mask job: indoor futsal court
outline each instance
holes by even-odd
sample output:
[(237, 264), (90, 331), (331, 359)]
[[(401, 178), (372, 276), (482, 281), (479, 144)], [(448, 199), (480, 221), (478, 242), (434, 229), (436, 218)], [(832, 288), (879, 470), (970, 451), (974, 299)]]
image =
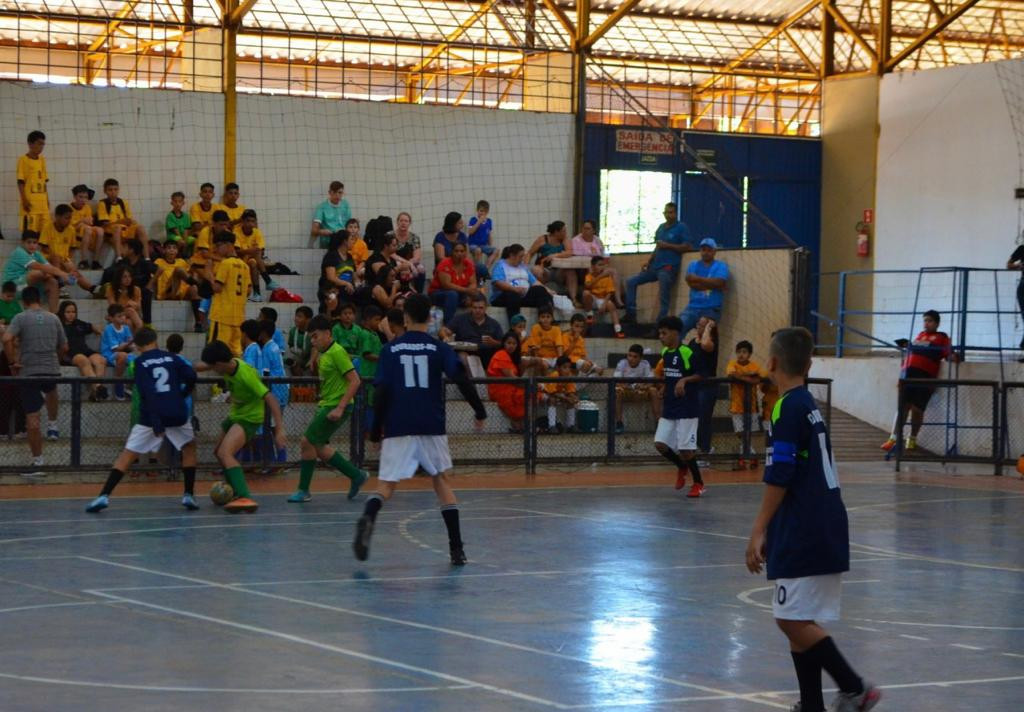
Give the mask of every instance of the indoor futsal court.
[[(789, 708), (796, 696), (789, 665), (775, 653), (784, 641), (770, 619), (768, 582), (745, 571), (742, 553), (762, 484), (713, 484), (707, 498), (690, 502), (666, 485), (465, 490), (461, 501), (469, 566), (450, 568), (432, 492), (403, 492), (381, 513), (373, 553), (365, 565), (352, 560), (349, 543), (359, 507), (339, 494), (321, 494), (300, 513), (285, 504), (283, 495), (262, 494), (262, 509), (254, 517), (230, 517), (208, 505), (196, 513), (177, 513), (170, 497), (124, 495), (98, 519), (80, 512), (84, 499), (2, 501), (0, 695), (5, 710), (133, 709), (310, 710), (518, 710), (569, 709), (733, 711)], [(875, 467), (840, 468), (851, 525), (851, 570), (843, 582), (842, 619), (829, 629), (884, 694), (886, 709), (1015, 712), (1024, 693), (1024, 614), (1018, 604), (1024, 585), (1024, 566), (1017, 543), (1024, 535), (1021, 487), (925, 472), (894, 478)]]

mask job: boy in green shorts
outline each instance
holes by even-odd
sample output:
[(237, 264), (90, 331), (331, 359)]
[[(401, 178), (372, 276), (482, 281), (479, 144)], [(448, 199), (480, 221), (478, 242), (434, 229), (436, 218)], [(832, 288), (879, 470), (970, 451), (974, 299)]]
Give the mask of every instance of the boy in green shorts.
[[(251, 513), (257, 511), (258, 503), (251, 499), (243, 471), (235, 455), (247, 442), (255, 436), (264, 424), (265, 410), (269, 409), (274, 425), (274, 437), (277, 448), (285, 448), (286, 440), (281, 409), (276, 399), (262, 381), (257, 371), (240, 359), (234, 357), (229, 347), (221, 341), (213, 341), (204, 348), (201, 356), (203, 364), (223, 379), (231, 396), (230, 416), (222, 422), (222, 435), (215, 448), (215, 454), (224, 470), (224, 477), (234, 490), (235, 498), (223, 507), (230, 513), (246, 512)], [(197, 365), (197, 370), (205, 370), (203, 366)]]
[(316, 464), (317, 458), (336, 469), (351, 480), (347, 498), (352, 500), (369, 477), (367, 472), (356, 467), (328, 444), (331, 437), (339, 430), (350, 414), (350, 407), (361, 384), (360, 378), (346, 350), (333, 340), (330, 320), (319, 314), (311, 320), (308, 326), (308, 334), (313, 346), (319, 353), (319, 357), (315, 362), (320, 381), (320, 399), (317, 412), (301, 439), (300, 483), (297, 490), (287, 501), (293, 503), (302, 503), (311, 500), (309, 491)]

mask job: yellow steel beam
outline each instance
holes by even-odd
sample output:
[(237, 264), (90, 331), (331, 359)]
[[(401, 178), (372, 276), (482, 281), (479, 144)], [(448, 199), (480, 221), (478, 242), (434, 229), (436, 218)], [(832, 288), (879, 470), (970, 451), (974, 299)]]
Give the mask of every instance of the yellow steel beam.
[(508, 79), (508, 83), (505, 89), (499, 98), (495, 108), (498, 108), (506, 100), (514, 87), (516, 81), (519, 79), (523, 72), (525, 65), (521, 65)]
[(88, 55), (95, 53), (107, 43), (113, 33), (116, 32), (122, 20), (132, 13), (140, 0), (128, 0), (115, 14), (113, 18), (107, 23), (105, 29), (98, 34), (88, 47), (84, 70), (84, 83), (88, 84), (92, 82), (105, 61), (105, 55), (98, 58), (92, 58)]
[(810, 57), (802, 48), (794, 37), (790, 33), (788, 29), (783, 31), (783, 35), (801, 58), (810, 71), (817, 71), (818, 68)]
[(222, 59), (223, 72), (222, 77), (222, 88), (224, 95), (224, 183), (232, 182), (236, 180), (237, 148), (237, 48), (238, 25), (231, 25), (228, 21), (238, 7), (238, 0), (224, 0), (223, 54)]
[(845, 17), (835, 4), (825, 4), (825, 9), (843, 31), (851, 35), (857, 44), (860, 45), (869, 56), (873, 62), (877, 61), (877, 54), (874, 47), (869, 44), (860, 33)]
[(226, 20), (229, 25), (236, 27), (240, 25), (245, 16), (249, 13), (258, 0), (245, 0), (241, 4), (236, 6), (227, 16)]
[[(735, 70), (764, 47), (777, 38), (791, 26), (796, 23), (820, 4), (820, 0), (811, 0), (790, 15), (753, 45), (727, 64), (724, 69), (728, 71)], [(699, 89), (704, 91), (718, 80), (717, 75), (701, 84)]]
[(639, 3), (639, 0), (624, 0), (615, 11), (608, 15), (604, 21), (592, 32), (582, 40), (582, 47), (587, 50), (602, 37)]
[(920, 50), (923, 45), (934, 38), (965, 13), (977, 4), (979, 0), (966, 0), (945, 15), (933, 26), (921, 34), (901, 51), (884, 64), (884, 71), (892, 71), (903, 61), (911, 55)]
[(497, 0), (486, 0), (478, 9), (450, 33), (446, 36), (444, 41), (435, 46), (425, 58), (409, 69), (410, 75), (417, 73), (424, 69), (442, 54), (448, 46), (448, 44), (457, 40), (484, 15), (493, 7)]
[(566, 43), (570, 46), (574, 45), (576, 34), (576, 29), (574, 25), (562, 8), (556, 4), (555, 0), (542, 0), (544, 5), (556, 18), (566, 32), (569, 41)]
[(886, 65), (891, 58), (892, 42), (893, 0), (880, 0), (879, 33), (877, 39), (877, 56), (875, 64), (875, 69), (878, 74), (884, 74)]

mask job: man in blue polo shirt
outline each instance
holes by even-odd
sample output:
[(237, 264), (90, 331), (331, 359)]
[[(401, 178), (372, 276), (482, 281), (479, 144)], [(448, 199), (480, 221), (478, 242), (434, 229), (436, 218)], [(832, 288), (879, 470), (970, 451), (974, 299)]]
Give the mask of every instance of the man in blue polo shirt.
[(727, 263), (715, 259), (717, 247), (716, 241), (711, 238), (705, 238), (699, 243), (700, 251), (700, 259), (689, 263), (684, 280), (690, 288), (690, 296), (688, 305), (680, 315), (683, 325), (684, 334), (694, 327), (702, 316), (720, 322), (725, 288), (730, 275)]
[(677, 221), (677, 205), (670, 201), (665, 206), (663, 214), (666, 220), (657, 229), (655, 237), (655, 250), (642, 268), (641, 272), (629, 278), (626, 283), (626, 312), (623, 322), (636, 322), (636, 294), (638, 286), (655, 281), (659, 282), (659, 304), (658, 321), (668, 314), (671, 289), (676, 280), (680, 266), (682, 253), (693, 249), (689, 242), (689, 231), (686, 225)]

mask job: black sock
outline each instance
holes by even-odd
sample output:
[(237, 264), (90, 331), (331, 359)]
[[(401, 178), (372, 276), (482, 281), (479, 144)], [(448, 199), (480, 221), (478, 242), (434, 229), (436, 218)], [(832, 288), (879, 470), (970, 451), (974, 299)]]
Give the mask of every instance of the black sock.
[(260, 273), (260, 277), (263, 279), (265, 284), (269, 287), (269, 286), (272, 281), (271, 277), (266, 271)]
[(252, 282), (252, 292), (255, 296), (260, 294), (260, 288), (258, 280), (254, 282)]
[(440, 510), (447, 529), (450, 547), (455, 548), (462, 546), (458, 504), (443, 505)]
[(800, 690), (801, 712), (825, 712), (821, 679), (821, 666), (810, 656), (806, 653), (802, 653), (790, 650), (796, 671)]
[(124, 473), (116, 468), (112, 468), (104, 485), (101, 491), (101, 495), (110, 495), (114, 489), (123, 477)]
[(188, 495), (194, 495), (194, 486), (196, 474), (196, 467), (183, 467), (182, 470), (184, 478), (184, 493)]
[(805, 654), (814, 658), (815, 662), (833, 678), (841, 692), (856, 694), (861, 694), (864, 690), (863, 682), (859, 675), (853, 670), (839, 651), (831, 637), (826, 637), (805, 652)]
[(364, 509), (364, 515), (368, 517), (371, 521), (375, 521), (378, 513), (383, 505), (383, 500), (378, 494), (373, 494), (367, 500)]
[(695, 483), (704, 484), (696, 457), (689, 459), (687, 464)]
[(678, 453), (668, 448), (664, 450), (659, 450), (660, 454), (675, 465), (678, 469), (683, 470), (687, 469), (687, 464), (678, 454)]

